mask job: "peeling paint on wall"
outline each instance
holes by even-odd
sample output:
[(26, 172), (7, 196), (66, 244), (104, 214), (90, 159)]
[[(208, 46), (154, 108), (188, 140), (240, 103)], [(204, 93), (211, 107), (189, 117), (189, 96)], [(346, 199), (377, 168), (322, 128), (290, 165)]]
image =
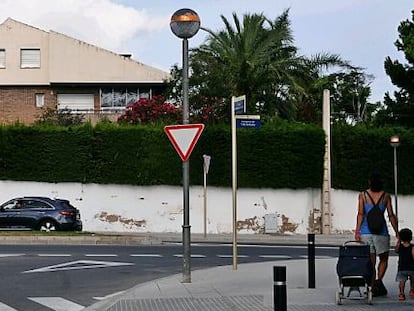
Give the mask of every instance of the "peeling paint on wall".
[[(75, 183), (49, 183), (0, 181), (0, 201), (4, 202), (13, 197), (32, 195), (58, 197), (70, 200), (80, 211), (85, 231), (98, 232), (173, 232), (178, 233), (182, 231), (182, 188), (169, 186), (144, 186), (83, 184)], [(305, 234), (311, 232), (317, 233), (320, 228), (320, 189), (291, 190), (287, 189), (239, 189), (238, 220), (238, 232), (249, 234), (264, 234), (261, 229), (265, 227), (265, 216), (269, 214), (278, 215), (274, 233), (285, 234)], [(207, 207), (208, 225), (208, 233), (232, 234), (233, 228), (231, 188), (224, 188), (209, 187), (209, 198)], [(332, 190), (331, 203), (332, 219), (332, 234), (351, 232), (355, 227), (357, 208), (355, 201), (359, 192), (342, 190)], [(202, 187), (194, 186), (190, 188), (190, 221), (192, 233), (203, 233), (204, 223)], [(406, 227), (413, 227), (414, 212), (410, 207), (414, 205), (414, 196), (405, 196), (401, 195), (399, 205), (400, 217)]]
[(299, 225), (300, 224), (293, 223), (289, 221), (289, 218), (282, 214), (282, 225), (280, 230), (282, 234), (283, 233), (289, 232), (293, 233), (295, 232)]
[(312, 208), (309, 214), (308, 221), (309, 227), (308, 229), (309, 233), (313, 233), (317, 234), (322, 233), (322, 220), (320, 212), (320, 210), (318, 209)]
[(244, 229), (246, 230), (250, 230), (256, 233), (261, 233), (264, 231), (264, 227), (260, 225), (258, 220), (257, 216), (252, 217), (254, 218), (248, 218), (244, 220), (238, 221), (237, 220), (236, 225), (237, 231), (239, 231)]
[[(174, 207), (169, 207), (158, 214), (162, 217), (165, 217), (172, 221), (177, 219), (177, 216), (181, 216), (183, 214), (183, 210), (181, 206), (178, 206)], [(167, 204), (161, 203), (164, 205), (168, 205), (168, 202)]]
[(119, 215), (111, 214), (106, 213), (108, 212), (102, 212), (101, 214), (97, 214), (96, 213), (95, 218), (100, 220), (104, 222), (113, 223), (118, 222), (126, 226), (129, 226), (130, 228), (135, 227), (145, 227), (146, 225), (146, 220), (135, 220), (130, 218), (126, 218)]

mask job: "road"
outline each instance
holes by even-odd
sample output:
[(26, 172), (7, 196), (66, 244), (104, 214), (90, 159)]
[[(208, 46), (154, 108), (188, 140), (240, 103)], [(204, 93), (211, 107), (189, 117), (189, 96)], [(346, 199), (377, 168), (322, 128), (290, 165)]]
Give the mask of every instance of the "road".
[[(0, 311), (21, 311), (25, 310), (36, 311), (64, 310), (69, 311), (78, 311), (111, 294), (129, 289), (137, 284), (162, 277), (182, 272), (182, 247), (179, 243), (169, 245), (143, 246), (104, 246), (96, 245), (92, 246), (70, 245), (2, 245), (0, 249), (1, 280), (0, 285)], [(288, 246), (238, 245), (238, 263), (269, 261), (307, 258), (307, 246)], [(216, 266), (232, 264), (232, 245), (225, 245), (202, 244), (191, 246), (191, 270)], [(316, 247), (316, 258), (337, 257), (338, 247)]]

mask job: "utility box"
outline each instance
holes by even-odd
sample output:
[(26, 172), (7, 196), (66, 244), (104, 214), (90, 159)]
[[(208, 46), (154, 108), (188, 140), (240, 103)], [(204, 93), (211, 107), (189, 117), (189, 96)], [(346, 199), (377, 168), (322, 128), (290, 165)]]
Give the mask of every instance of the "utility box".
[(265, 214), (264, 217), (264, 230), (265, 234), (274, 233), (280, 232), (279, 231), (279, 226), (278, 215), (275, 213), (271, 214)]

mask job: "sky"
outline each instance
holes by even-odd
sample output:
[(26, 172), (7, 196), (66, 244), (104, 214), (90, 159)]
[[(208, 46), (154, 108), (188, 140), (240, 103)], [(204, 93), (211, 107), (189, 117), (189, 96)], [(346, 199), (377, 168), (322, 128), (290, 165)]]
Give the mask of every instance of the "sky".
[[(414, 8), (414, 0), (254, 0), (86, 0), (1, 0), (0, 5), (0, 23), (9, 17), (47, 31), (53, 30), (117, 53), (131, 53), (133, 59), (148, 65), (167, 71), (175, 64), (182, 65), (181, 40), (172, 33), (169, 25), (171, 17), (178, 9), (189, 8), (197, 12), (201, 20), (201, 26), (216, 31), (224, 28), (221, 15), (232, 21), (233, 12), (241, 19), (244, 13), (261, 13), (273, 20), (288, 8), (292, 31), (300, 54), (308, 56), (322, 52), (338, 54), (353, 65), (364, 68), (367, 74), (373, 75), (371, 101), (381, 101), (386, 91), (392, 93), (395, 89), (384, 70), (383, 63), (387, 56), (405, 62), (403, 54), (395, 48), (394, 43), (398, 38), (398, 27), (401, 21), (411, 18), (411, 12)], [(206, 32), (200, 30), (189, 42), (190, 48), (202, 44), (206, 38)]]

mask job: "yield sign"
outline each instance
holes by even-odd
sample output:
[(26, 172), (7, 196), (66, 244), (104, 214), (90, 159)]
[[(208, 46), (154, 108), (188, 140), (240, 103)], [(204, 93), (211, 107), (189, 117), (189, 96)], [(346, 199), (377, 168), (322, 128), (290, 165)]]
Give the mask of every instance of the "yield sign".
[(183, 161), (187, 161), (192, 151), (204, 128), (204, 124), (187, 124), (183, 125), (175, 125), (165, 126), (164, 130), (174, 147)]

